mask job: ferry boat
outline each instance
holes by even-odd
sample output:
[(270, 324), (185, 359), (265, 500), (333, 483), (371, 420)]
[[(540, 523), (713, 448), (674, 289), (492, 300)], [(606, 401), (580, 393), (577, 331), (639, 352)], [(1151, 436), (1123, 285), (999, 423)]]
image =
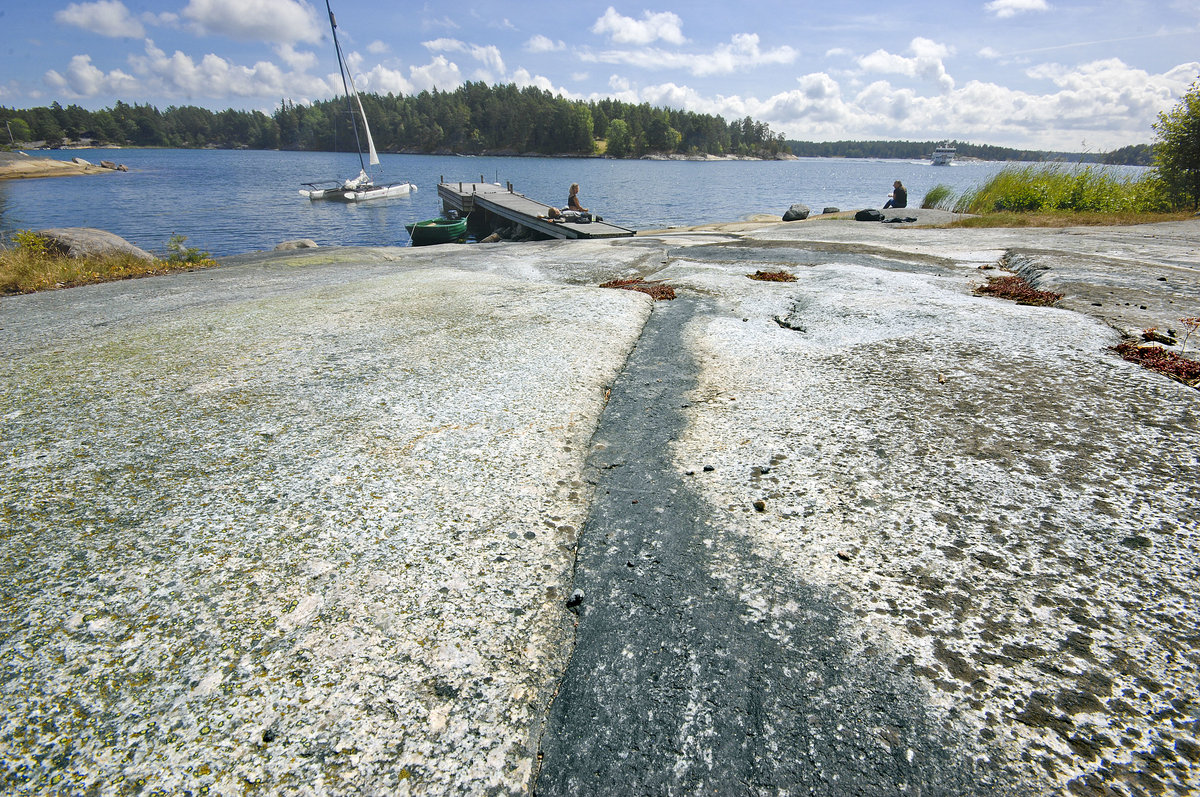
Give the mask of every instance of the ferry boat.
[(956, 153), (956, 148), (947, 144), (944, 144), (935, 148), (931, 157), (931, 165), (950, 165)]

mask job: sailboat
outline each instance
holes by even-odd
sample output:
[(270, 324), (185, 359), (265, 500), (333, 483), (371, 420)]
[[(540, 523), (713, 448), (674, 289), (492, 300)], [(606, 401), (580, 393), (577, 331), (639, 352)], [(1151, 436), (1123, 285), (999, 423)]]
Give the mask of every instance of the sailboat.
[[(355, 136), (356, 148), (360, 163), (360, 173), (355, 177), (343, 180), (329, 180), (303, 184), (308, 187), (300, 189), (299, 193), (311, 200), (332, 200), (348, 202), (358, 202), (405, 195), (417, 190), (416, 186), (408, 182), (376, 184), (367, 172), (366, 165), (376, 166), (380, 163), (362, 104), (350, 71), (343, 56), (338, 39), (336, 19), (330, 5), (330, 0), (326, 0), (326, 4), (344, 89), (350, 109), (350, 115)], [(368, 162), (364, 162), (358, 124), (355, 114), (355, 106), (365, 134), (369, 156)]]

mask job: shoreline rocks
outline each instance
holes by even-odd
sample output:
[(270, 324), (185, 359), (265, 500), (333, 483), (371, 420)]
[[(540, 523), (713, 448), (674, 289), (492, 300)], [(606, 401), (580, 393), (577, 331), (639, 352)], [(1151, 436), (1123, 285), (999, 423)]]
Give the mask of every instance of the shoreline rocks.
[(99, 165), (93, 164), (80, 157), (75, 157), (70, 161), (64, 161), (48, 158), (31, 156), (22, 152), (16, 153), (0, 153), (0, 180), (71, 176), (102, 173), (110, 171), (128, 172), (126, 165), (105, 161)]

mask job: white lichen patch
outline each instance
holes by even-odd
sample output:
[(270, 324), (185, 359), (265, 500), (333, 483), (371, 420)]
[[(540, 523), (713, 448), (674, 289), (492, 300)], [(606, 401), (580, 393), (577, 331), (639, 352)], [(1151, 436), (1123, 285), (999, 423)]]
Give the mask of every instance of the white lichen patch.
[[(1113, 794), (1192, 794), (1200, 789), (1200, 685), (1195, 584), (1200, 577), (1200, 488), (1200, 393), (1120, 360), (1107, 350), (1118, 338), (1100, 323), (1064, 310), (1025, 307), (970, 295), (975, 270), (921, 274), (841, 264), (796, 269), (797, 283), (761, 284), (744, 277), (760, 265), (673, 264), (677, 291), (690, 285), (713, 298), (711, 310), (694, 320), (689, 335), (701, 373), (687, 412), (690, 430), (677, 442), (677, 464), (711, 507), (713, 522), (745, 535), (762, 553), (803, 580), (824, 588), (847, 611), (846, 634), (921, 683), (930, 703), (971, 753), (1006, 770), (1006, 784), (1025, 794), (1090, 793), (1100, 783)], [(769, 613), (746, 594), (747, 612)]]
[[(649, 299), (629, 292), (532, 284), (498, 276), (430, 268), (225, 302), (212, 294), (171, 314), (127, 315), (104, 325), (49, 312), (38, 335), (12, 341), (0, 369), (2, 537), (0, 541), (0, 779), (6, 792), (367, 794), (524, 792), (532, 772), (531, 740), (565, 660), (571, 616), (563, 608), (575, 543), (590, 498), (580, 478), (586, 447), (606, 393), (649, 313)], [(128, 282), (126, 302), (168, 283)]]

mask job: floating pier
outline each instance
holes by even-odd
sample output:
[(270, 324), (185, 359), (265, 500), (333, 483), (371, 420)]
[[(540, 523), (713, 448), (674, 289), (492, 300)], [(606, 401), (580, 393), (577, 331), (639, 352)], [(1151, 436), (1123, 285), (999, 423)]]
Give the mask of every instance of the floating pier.
[(554, 222), (538, 216), (546, 216), (551, 206), (531, 199), (514, 191), (511, 183), (504, 186), (493, 183), (477, 182), (445, 182), (444, 177), (438, 186), (438, 194), (445, 209), (453, 209), (464, 215), (470, 214), (472, 227), (485, 226), (490, 229), (516, 223), (549, 238), (566, 239), (598, 239), (634, 236), (635, 231), (601, 221), (593, 221), (589, 223)]

